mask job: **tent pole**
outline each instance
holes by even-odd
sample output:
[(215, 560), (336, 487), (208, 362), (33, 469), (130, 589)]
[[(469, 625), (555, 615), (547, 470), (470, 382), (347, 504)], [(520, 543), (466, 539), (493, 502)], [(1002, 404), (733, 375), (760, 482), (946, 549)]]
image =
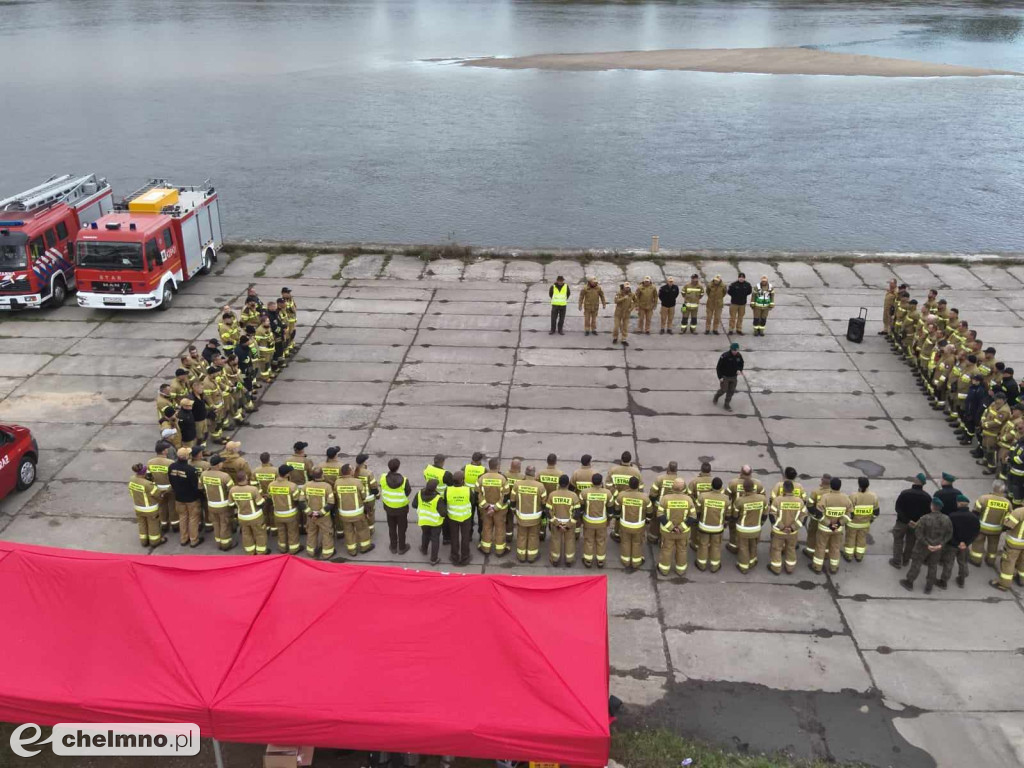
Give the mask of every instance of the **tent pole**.
[(221, 751), (221, 746), (218, 740), (215, 738), (211, 741), (213, 741), (214, 753), (216, 765), (217, 768), (224, 768), (224, 763)]

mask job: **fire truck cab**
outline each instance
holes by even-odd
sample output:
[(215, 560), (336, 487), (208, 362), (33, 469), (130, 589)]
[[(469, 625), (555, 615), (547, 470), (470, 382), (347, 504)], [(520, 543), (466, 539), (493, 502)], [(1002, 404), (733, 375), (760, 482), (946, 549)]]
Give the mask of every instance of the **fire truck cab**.
[(75, 250), (79, 285), (78, 302), (81, 307), (115, 309), (169, 309), (176, 292), (182, 284), (200, 274), (208, 274), (223, 243), (217, 194), (210, 184), (196, 186), (176, 186), (162, 179), (156, 179), (115, 205), (115, 211), (102, 217), (79, 232)]
[(94, 175), (78, 176), (68, 174), (52, 177), (41, 185), (0, 201), (0, 309), (39, 308), (45, 304), (56, 306), (63, 304), (68, 292), (76, 286), (73, 249), (75, 238), (79, 230), (113, 209), (112, 190), (107, 181)]

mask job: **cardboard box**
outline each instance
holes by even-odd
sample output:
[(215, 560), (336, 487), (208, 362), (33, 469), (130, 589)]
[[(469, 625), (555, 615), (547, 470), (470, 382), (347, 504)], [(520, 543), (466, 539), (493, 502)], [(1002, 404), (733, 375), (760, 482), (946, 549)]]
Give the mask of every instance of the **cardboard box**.
[(293, 746), (267, 745), (262, 768), (297, 768), (297, 766), (309, 766), (313, 763), (314, 746)]

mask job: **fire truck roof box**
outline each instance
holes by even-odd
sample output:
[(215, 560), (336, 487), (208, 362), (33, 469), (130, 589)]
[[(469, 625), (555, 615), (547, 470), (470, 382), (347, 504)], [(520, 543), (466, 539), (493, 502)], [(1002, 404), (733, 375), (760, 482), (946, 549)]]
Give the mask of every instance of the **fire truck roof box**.
[(129, 211), (133, 213), (160, 213), (165, 207), (176, 205), (179, 199), (179, 193), (176, 188), (160, 187), (155, 187), (130, 200), (129, 205)]

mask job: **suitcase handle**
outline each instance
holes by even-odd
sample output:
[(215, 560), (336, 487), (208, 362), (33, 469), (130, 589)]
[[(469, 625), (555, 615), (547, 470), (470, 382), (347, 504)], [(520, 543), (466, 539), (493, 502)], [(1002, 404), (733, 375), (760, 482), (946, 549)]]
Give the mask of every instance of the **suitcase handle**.
[(868, 311), (867, 308), (861, 307), (859, 311), (859, 315), (857, 316), (861, 319), (865, 319), (866, 321)]

